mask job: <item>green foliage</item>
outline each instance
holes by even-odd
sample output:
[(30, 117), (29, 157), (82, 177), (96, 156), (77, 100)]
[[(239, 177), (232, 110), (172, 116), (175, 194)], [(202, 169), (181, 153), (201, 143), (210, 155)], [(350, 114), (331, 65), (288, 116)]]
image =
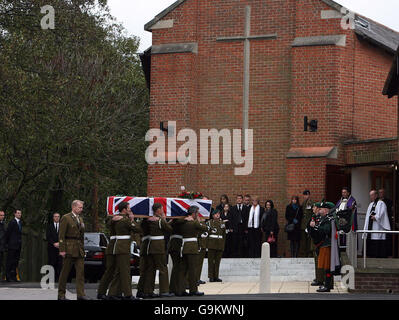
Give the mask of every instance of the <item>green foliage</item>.
[[(122, 26), (116, 23), (110, 15), (105, 1), (73, 0), (38, 1), (34, 0), (0, 0), (0, 182), (0, 208), (9, 212), (17, 206), (22, 208), (25, 221), (38, 229), (54, 211), (67, 212), (73, 199), (85, 200), (85, 213), (89, 227), (91, 221), (96, 224), (97, 214), (104, 217), (106, 196), (120, 193), (142, 196), (146, 194), (146, 164), (144, 156), (146, 145), (144, 138), (148, 125), (148, 94), (137, 51), (140, 39), (127, 36)], [(40, 6), (51, 5), (55, 8), (55, 29), (42, 30), (40, 24), (44, 14), (40, 13)]]

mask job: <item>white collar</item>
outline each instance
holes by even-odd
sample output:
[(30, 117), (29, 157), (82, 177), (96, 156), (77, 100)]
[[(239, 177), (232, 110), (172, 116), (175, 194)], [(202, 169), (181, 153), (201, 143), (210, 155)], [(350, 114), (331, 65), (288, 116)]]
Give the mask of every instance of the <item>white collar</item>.
[(19, 224), (20, 221), (21, 220), (15, 217), (15, 219)]

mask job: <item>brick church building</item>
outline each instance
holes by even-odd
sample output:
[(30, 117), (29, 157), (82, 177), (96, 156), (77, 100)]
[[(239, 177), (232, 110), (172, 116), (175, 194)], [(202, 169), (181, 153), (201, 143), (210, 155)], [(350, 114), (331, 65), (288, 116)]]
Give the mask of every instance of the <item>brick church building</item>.
[[(178, 0), (145, 25), (145, 30), (152, 32), (153, 44), (141, 57), (150, 93), (150, 128), (160, 128), (160, 124), (176, 124), (175, 128), (169, 127), (172, 135), (185, 128), (193, 129), (199, 135), (200, 129), (253, 129), (253, 169), (250, 175), (234, 175), (235, 164), (178, 164), (149, 164), (148, 169), (148, 196), (177, 196), (181, 187), (206, 194), (218, 205), (220, 194), (227, 194), (234, 204), (235, 194), (259, 195), (262, 206), (267, 199), (273, 200), (279, 213), (280, 234), (279, 239), (279, 255), (286, 255), (288, 247), (283, 229), (285, 208), (292, 195), (302, 195), (303, 190), (309, 189), (313, 200), (327, 199), (336, 203), (342, 186), (349, 186), (358, 203), (359, 226), (363, 227), (363, 219), (369, 202), (368, 193), (371, 188), (385, 188), (388, 196), (396, 203), (398, 150), (398, 106), (397, 97), (390, 99), (381, 93), (399, 42), (399, 33), (358, 14), (350, 22), (338, 2), (329, 0)], [(305, 129), (305, 116), (309, 121), (317, 119), (317, 130)], [(174, 150), (166, 149), (169, 157)]]

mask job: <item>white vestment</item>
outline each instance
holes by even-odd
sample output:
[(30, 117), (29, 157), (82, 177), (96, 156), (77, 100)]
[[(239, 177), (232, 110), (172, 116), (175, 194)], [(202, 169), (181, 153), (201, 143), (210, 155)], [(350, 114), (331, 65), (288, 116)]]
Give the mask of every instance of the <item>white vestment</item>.
[[(384, 230), (389, 231), (391, 230), (388, 216), (386, 204), (382, 201), (378, 200), (375, 210), (376, 216), (375, 214), (376, 220), (372, 222), (374, 223), (372, 225), (372, 230), (379, 230), (383, 231)], [(367, 212), (364, 226), (364, 230), (368, 229), (369, 220), (372, 207), (374, 202), (371, 202), (368, 208)], [(371, 235), (371, 239), (374, 240), (385, 240), (386, 238), (386, 234), (384, 233), (372, 233)], [(363, 238), (368, 235), (367, 234), (363, 234)]]

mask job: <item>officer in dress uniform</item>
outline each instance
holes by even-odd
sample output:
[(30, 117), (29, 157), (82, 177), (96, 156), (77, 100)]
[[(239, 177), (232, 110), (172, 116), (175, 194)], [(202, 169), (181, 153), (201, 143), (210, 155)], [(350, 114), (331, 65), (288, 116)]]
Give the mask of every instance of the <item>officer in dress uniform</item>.
[[(315, 265), (315, 278), (311, 284), (311, 286), (319, 286), (323, 285), (324, 277), (324, 270), (318, 268), (318, 261), (319, 247), (317, 246), (320, 242), (315, 243), (315, 242), (312, 238), (311, 248), (313, 252), (314, 259)], [(310, 220), (311, 221), (308, 221), (306, 232), (310, 235), (310, 229), (311, 231), (310, 222), (313, 221), (315, 222), (315, 227), (319, 227), (321, 217), (319, 213), (319, 209), (320, 203), (314, 203), (312, 209), (313, 213)]]
[(220, 218), (220, 211), (214, 211), (211, 218), (209, 222), (208, 245), (208, 276), (211, 282), (223, 282), (219, 277), (219, 268), (225, 245), (226, 232), (226, 228), (224, 222)]
[(144, 294), (147, 296), (152, 294), (152, 289), (155, 284), (154, 270), (159, 270), (159, 287), (160, 297), (171, 297), (175, 295), (169, 292), (169, 286), (168, 271), (166, 261), (166, 253), (164, 236), (165, 232), (172, 234), (173, 230), (169, 223), (166, 222), (165, 215), (163, 211), (163, 206), (159, 203), (155, 203), (152, 208), (154, 215), (143, 222), (149, 230), (149, 242), (147, 246), (148, 262), (148, 269), (146, 279), (144, 289)]
[(130, 219), (129, 216), (130, 206), (128, 202), (122, 202), (118, 205), (118, 209), (121, 215), (112, 218), (112, 224), (114, 224), (115, 235), (113, 236), (114, 242), (112, 253), (115, 257), (115, 269), (113, 279), (109, 291), (109, 297), (112, 299), (118, 299), (118, 290), (119, 286), (123, 295), (122, 300), (136, 300), (132, 295), (132, 291), (130, 271), (130, 260), (131, 254), (130, 250), (131, 246), (131, 233), (134, 232), (139, 233), (141, 230), (139, 226), (133, 221), (133, 214)]
[[(198, 271), (197, 267), (198, 259), (198, 232), (202, 233), (208, 231), (208, 227), (200, 224), (198, 216), (199, 207), (195, 206), (190, 206), (187, 212), (186, 218), (176, 221), (176, 223), (181, 224), (181, 233), (183, 237), (181, 251), (182, 260), (181, 279), (184, 279), (186, 274), (188, 274), (189, 290), (189, 296), (201, 296), (205, 294), (198, 291)], [(182, 292), (183, 296), (185, 294)]]
[(313, 240), (318, 243), (319, 250), (318, 261), (318, 268), (325, 270), (325, 278), (324, 285), (319, 288), (316, 292), (330, 292), (331, 289), (333, 289), (333, 275), (331, 271), (331, 249), (332, 241), (331, 237), (332, 227), (332, 223), (335, 223), (333, 215), (328, 214), (330, 209), (334, 208), (336, 206), (330, 202), (326, 202), (322, 201), (322, 202), (318, 204), (319, 212), (321, 217), (319, 225), (317, 227), (315, 221), (311, 221), (309, 225), (311, 229), (311, 235)]
[(59, 234), (59, 254), (64, 258), (63, 265), (60, 275), (58, 290), (58, 300), (69, 300), (65, 298), (66, 288), (66, 283), (73, 264), (75, 266), (76, 274), (76, 282), (77, 300), (92, 300), (86, 296), (84, 290), (84, 259), (85, 255), (84, 246), (84, 231), (85, 229), (83, 219), (79, 216), (83, 210), (84, 201), (74, 200), (72, 203), (72, 212), (65, 215), (61, 218)]

